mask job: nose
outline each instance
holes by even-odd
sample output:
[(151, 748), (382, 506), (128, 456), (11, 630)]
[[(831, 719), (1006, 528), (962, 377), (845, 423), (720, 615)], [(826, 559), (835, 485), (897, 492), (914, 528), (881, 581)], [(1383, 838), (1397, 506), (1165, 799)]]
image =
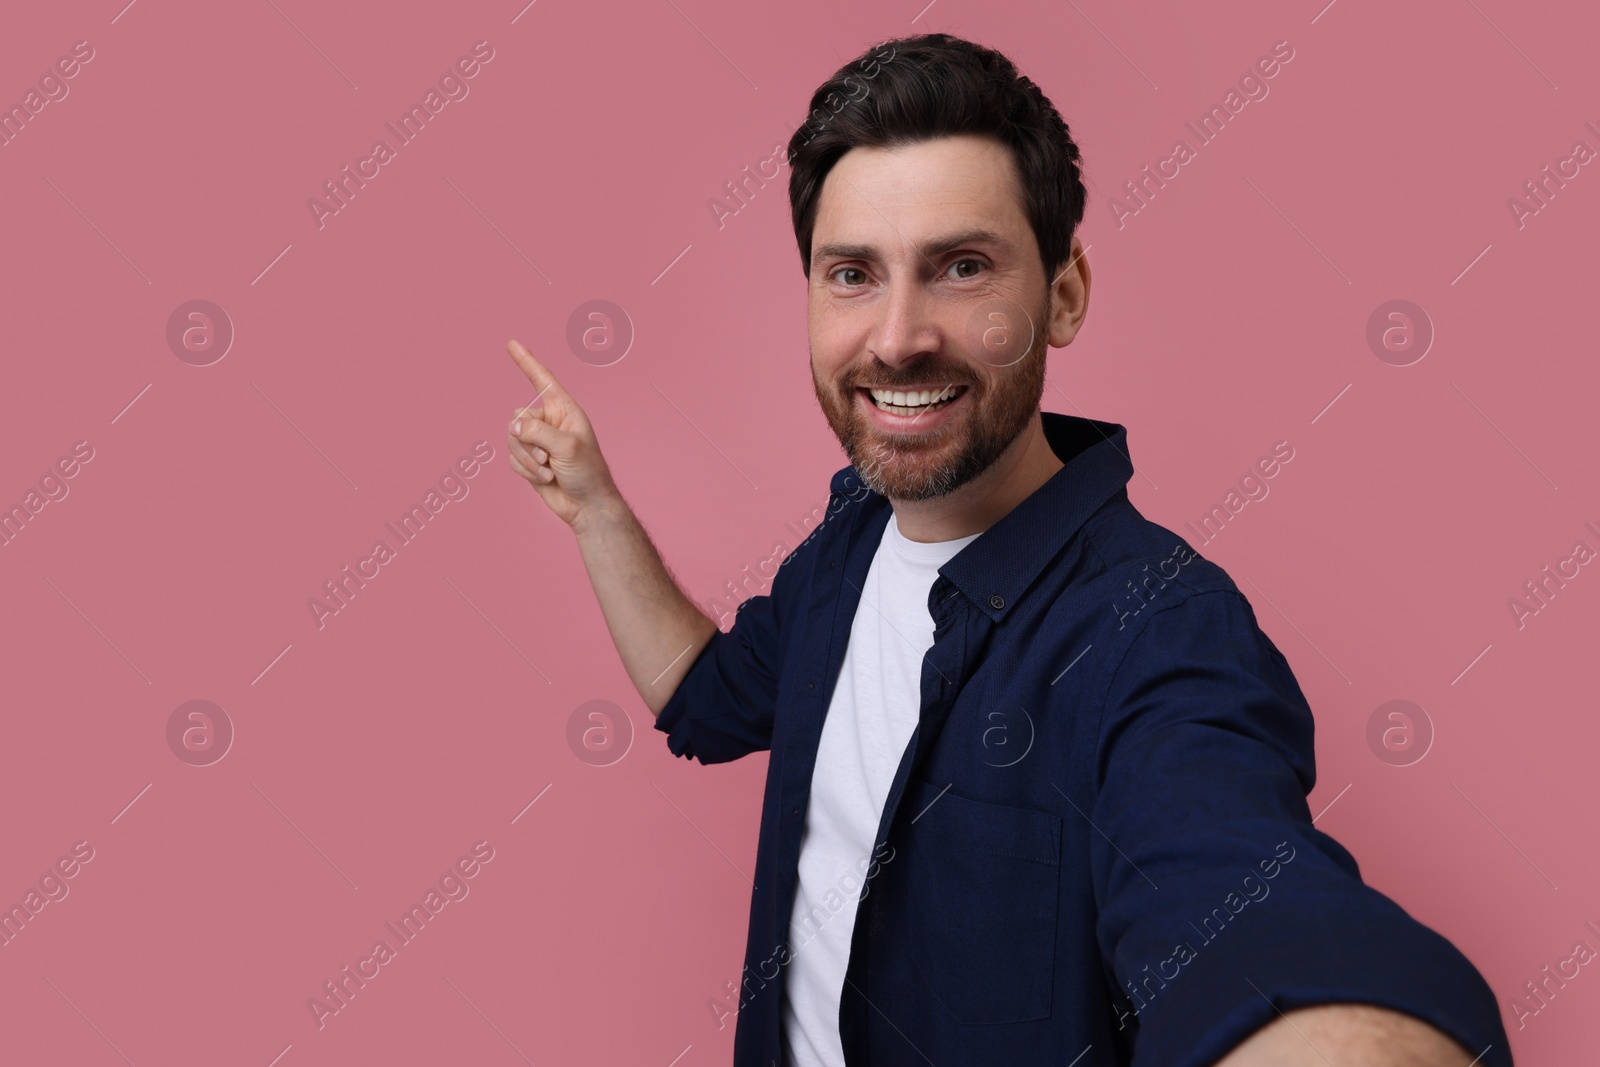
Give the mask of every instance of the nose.
[(902, 279), (892, 283), (880, 305), (880, 317), (869, 340), (869, 347), (885, 364), (897, 368), (939, 349), (939, 331), (934, 314), (934, 298), (913, 282)]

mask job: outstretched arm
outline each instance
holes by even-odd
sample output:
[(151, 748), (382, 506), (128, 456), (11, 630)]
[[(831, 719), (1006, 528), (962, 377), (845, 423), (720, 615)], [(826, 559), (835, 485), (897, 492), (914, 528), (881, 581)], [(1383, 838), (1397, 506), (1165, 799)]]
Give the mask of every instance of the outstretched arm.
[(1107, 690), (1098, 757), (1101, 781), (1091, 820), (1103, 833), (1091, 850), (1101, 949), (1111, 969), (1120, 1029), (1135, 1025), (1135, 1067), (1245, 1067), (1256, 1064), (1404, 1064), (1408, 1067), (1511, 1067), (1512, 1060), (1494, 993), (1462, 951), (1362, 880), (1354, 856), (1315, 826), (1304, 798), (1314, 784), (1313, 717), (1287, 662), (1258, 626), (1248, 603), (1235, 587), (1205, 586), (1144, 613)]
[(543, 406), (520, 408), (513, 416), (508, 444), (512, 469), (531, 483), (549, 509), (572, 528), (601, 610), (628, 675), (653, 715), (659, 715), (718, 627), (681, 592), (649, 538), (614, 483), (586, 414), (553, 376), (521, 343), (510, 341), (508, 351), (539, 392)]

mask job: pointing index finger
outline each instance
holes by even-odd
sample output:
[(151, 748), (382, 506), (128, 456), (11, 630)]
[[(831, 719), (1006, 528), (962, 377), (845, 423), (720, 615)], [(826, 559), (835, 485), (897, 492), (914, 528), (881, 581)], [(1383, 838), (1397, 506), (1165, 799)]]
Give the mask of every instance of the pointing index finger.
[(565, 396), (564, 391), (549, 370), (536, 360), (529, 350), (518, 341), (512, 338), (507, 345), (507, 350), (517, 364), (529, 379), (539, 390), (539, 397), (551, 392), (559, 396)]

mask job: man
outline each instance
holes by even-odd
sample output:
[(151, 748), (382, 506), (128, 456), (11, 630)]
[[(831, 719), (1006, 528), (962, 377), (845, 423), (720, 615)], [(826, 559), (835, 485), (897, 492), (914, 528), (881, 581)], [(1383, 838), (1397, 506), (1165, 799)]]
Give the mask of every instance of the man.
[(1129, 460), (1123, 426), (1040, 411), (1047, 348), (1070, 344), (1086, 316), (1091, 276), (1076, 231), (1085, 206), (1078, 151), (1055, 108), (999, 53), (939, 33), (892, 42), (821, 86), (790, 145), (792, 214), (809, 289), (808, 328), (815, 395), (852, 465), (834, 475), (827, 518), (781, 564), (770, 594), (750, 597), (724, 633), (680, 592), (615, 485), (584, 412), (520, 343), (507, 346), (544, 399), (512, 422), (511, 464), (572, 529), (623, 663), (675, 754), (711, 764), (770, 749), (735, 1050), (736, 1067), (887, 1064), (1400, 1065), (1512, 1064), (1493, 993), (1454, 946), (1362, 882), (1352, 856), (1311, 824), (1305, 798), (1313, 784), (1313, 718), (1289, 667), (1228, 575), (1128, 502)]

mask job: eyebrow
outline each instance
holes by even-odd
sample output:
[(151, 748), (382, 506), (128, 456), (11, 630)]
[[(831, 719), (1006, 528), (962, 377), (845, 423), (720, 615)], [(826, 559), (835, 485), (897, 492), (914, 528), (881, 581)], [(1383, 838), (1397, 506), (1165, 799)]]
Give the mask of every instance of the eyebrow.
[[(999, 234), (987, 228), (977, 227), (932, 239), (920, 245), (917, 250), (924, 258), (931, 259), (965, 246), (990, 243), (1008, 251), (1012, 245)], [(881, 258), (876, 246), (857, 244), (832, 243), (820, 246), (813, 250), (812, 267), (824, 259), (832, 258), (873, 260)]]

